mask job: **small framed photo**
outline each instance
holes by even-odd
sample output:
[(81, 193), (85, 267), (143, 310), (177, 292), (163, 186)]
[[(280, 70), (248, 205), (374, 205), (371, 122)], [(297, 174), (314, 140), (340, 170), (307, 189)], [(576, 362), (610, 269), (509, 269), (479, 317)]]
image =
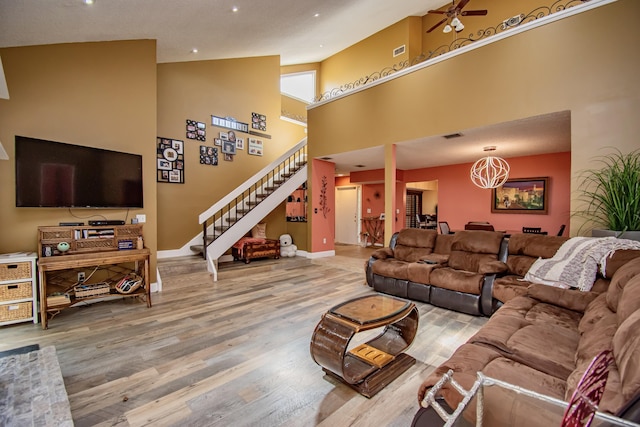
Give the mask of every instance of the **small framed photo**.
[(157, 169), (162, 170), (171, 170), (172, 168), (171, 162), (167, 160), (163, 159), (156, 159), (158, 160)]
[(218, 138), (214, 138), (214, 145), (217, 146), (222, 146), (222, 139)]
[(179, 140), (172, 140), (172, 147), (177, 153), (178, 154), (183, 154), (183, 141)]
[(169, 171), (169, 182), (173, 182), (177, 183), (182, 182), (181, 177), (181, 172), (176, 170), (171, 170), (173, 171)]
[(242, 138), (236, 138), (236, 149), (239, 150), (244, 150), (244, 139)]
[(227, 161), (233, 161), (233, 155), (226, 153), (224, 155), (224, 160)]
[(233, 155), (236, 154), (236, 143), (233, 141), (223, 140), (222, 143), (222, 153)]
[(228, 141), (229, 140), (229, 136), (227, 132), (220, 132), (219, 135), (220, 139), (224, 141)]

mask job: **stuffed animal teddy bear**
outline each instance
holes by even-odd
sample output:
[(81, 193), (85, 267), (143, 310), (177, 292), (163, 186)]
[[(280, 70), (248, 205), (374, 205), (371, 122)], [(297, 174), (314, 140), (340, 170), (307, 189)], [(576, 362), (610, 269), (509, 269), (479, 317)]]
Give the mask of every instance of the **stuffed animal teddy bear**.
[(281, 257), (292, 257), (296, 256), (297, 246), (293, 244), (292, 237), (288, 234), (284, 234), (279, 237), (280, 245), (280, 253)]

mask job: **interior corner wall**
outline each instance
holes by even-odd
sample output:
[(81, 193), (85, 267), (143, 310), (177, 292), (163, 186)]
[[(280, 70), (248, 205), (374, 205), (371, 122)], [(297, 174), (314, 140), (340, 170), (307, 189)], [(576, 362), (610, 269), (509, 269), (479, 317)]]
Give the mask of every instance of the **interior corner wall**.
[[(303, 139), (306, 135), (303, 127), (281, 120), (280, 59), (278, 56), (158, 64), (158, 136), (184, 141), (185, 171), (185, 184), (158, 183), (158, 249), (163, 250), (173, 250), (181, 248), (202, 231), (198, 215)], [(220, 138), (220, 133), (227, 133), (229, 129), (213, 126), (211, 116), (230, 117), (250, 125), (252, 112), (266, 115), (268, 128), (263, 133), (271, 135), (271, 139), (259, 137), (236, 131), (236, 136), (245, 140), (245, 148), (233, 156), (233, 161), (226, 161), (218, 146), (218, 164), (214, 166), (200, 163), (200, 146), (214, 146), (214, 138)], [(286, 218), (283, 201), (282, 215), (270, 215), (266, 218), (268, 238), (278, 238), (286, 229)], [(187, 139), (185, 126), (187, 119), (206, 123), (206, 142)], [(261, 139), (264, 147), (264, 156), (248, 155), (248, 137)]]
[(333, 251), (335, 247), (335, 164), (331, 162), (315, 159), (313, 159), (311, 170), (311, 184), (308, 190), (308, 198), (311, 211), (309, 217), (310, 224), (308, 240), (310, 243), (310, 248), (311, 252), (320, 252)]
[[(37, 247), (37, 226), (57, 225), (61, 222), (107, 219), (127, 220), (139, 213), (145, 213), (147, 221), (144, 225), (145, 246), (151, 248), (151, 280), (155, 280), (155, 257), (157, 245), (157, 223), (155, 171), (156, 95), (156, 43), (150, 40), (62, 44), (0, 49), (10, 95), (10, 99), (0, 99), (0, 138), (9, 156), (9, 161), (0, 161), (0, 236), (0, 252), (35, 251)], [(19, 135), (143, 155), (144, 209), (82, 209), (16, 208), (15, 193), (15, 135)]]
[[(578, 171), (594, 166), (593, 157), (603, 154), (603, 147), (616, 147), (625, 152), (636, 148), (640, 125), (637, 114), (640, 109), (640, 85), (636, 84), (640, 71), (640, 61), (633, 55), (640, 37), (640, 26), (636, 25), (633, 17), (640, 16), (640, 2), (631, 0), (618, 1), (509, 37), (361, 91), (308, 109), (310, 157), (314, 158), (376, 146), (391, 144), (560, 111), (571, 111), (571, 144), (572, 198), (570, 210), (575, 212), (579, 203), (573, 193), (577, 185), (575, 177)], [(579, 219), (571, 217), (571, 234), (579, 230)], [(424, 147), (437, 155), (438, 146)]]

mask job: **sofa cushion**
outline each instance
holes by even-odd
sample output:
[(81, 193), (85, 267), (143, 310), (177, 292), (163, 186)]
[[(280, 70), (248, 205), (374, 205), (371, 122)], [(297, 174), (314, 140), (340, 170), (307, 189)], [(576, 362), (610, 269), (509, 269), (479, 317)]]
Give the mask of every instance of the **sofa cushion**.
[(607, 301), (607, 294), (601, 294), (593, 300), (587, 307), (582, 318), (579, 323), (578, 330), (581, 334), (591, 329), (603, 318), (614, 313), (608, 308)]
[(426, 257), (433, 252), (431, 248), (407, 246), (400, 244), (396, 244), (394, 251), (394, 257), (399, 260), (407, 262), (416, 262)]
[(431, 285), (450, 290), (476, 295), (480, 295), (484, 279), (483, 275), (469, 271), (457, 270), (453, 268), (445, 267), (433, 269), (430, 274), (430, 279)]
[(436, 230), (430, 230), (410, 228), (402, 229), (398, 234), (396, 244), (410, 247), (421, 248), (426, 248), (433, 249), (435, 245), (437, 234)]
[(614, 252), (612, 256), (607, 259), (604, 277), (608, 278), (612, 278), (615, 273), (620, 267), (624, 265), (631, 260), (640, 257), (640, 250), (628, 250), (618, 250)]
[(625, 286), (630, 279), (640, 273), (640, 258), (634, 258), (618, 269), (612, 278), (607, 293), (607, 302), (609, 309), (616, 312), (620, 297)]
[(436, 239), (436, 242), (434, 248), (434, 252), (440, 254), (450, 254), (453, 241), (455, 234), (439, 234)]
[(565, 328), (551, 328), (545, 324), (538, 323), (525, 326), (514, 333), (507, 342), (507, 347), (511, 350), (510, 358), (554, 377), (565, 380), (575, 368), (575, 355), (580, 337), (578, 333)]
[(431, 272), (434, 268), (438, 268), (441, 266), (438, 264), (429, 264), (423, 263), (416, 262), (408, 264), (407, 271), (408, 280), (417, 283), (426, 284), (430, 284), (430, 276)]
[(640, 389), (640, 335), (638, 332), (640, 329), (640, 309), (628, 317), (618, 328), (613, 338), (613, 347), (614, 355), (621, 379), (623, 399), (626, 401), (632, 398)]
[(408, 267), (408, 263), (406, 262), (391, 258), (383, 260), (377, 260), (373, 263), (372, 268), (373, 273), (382, 276), (398, 279), (404, 280), (408, 280), (408, 275), (407, 271)]
[(537, 258), (529, 256), (523, 255), (515, 255), (509, 254), (507, 258), (506, 262), (509, 272), (515, 275), (522, 277), (525, 275), (531, 266), (536, 260)]
[(587, 307), (599, 294), (592, 292), (586, 292), (574, 290), (557, 288), (538, 284), (531, 284), (527, 289), (527, 295), (540, 301), (564, 308), (582, 313)]
[(515, 233), (509, 239), (509, 254), (518, 255), (523, 255), (535, 258), (549, 258), (553, 257), (562, 244), (569, 239), (568, 237), (541, 235), (543, 234)]
[(576, 366), (588, 363), (602, 351), (612, 349), (612, 340), (618, 326), (617, 317), (615, 313), (610, 312), (609, 314), (603, 317), (591, 328), (582, 333), (575, 356), (575, 362)]
[(636, 275), (628, 281), (622, 293), (617, 309), (617, 320), (618, 324), (621, 324), (629, 317), (640, 308), (640, 275)]
[(495, 279), (493, 285), (493, 298), (505, 303), (518, 296), (526, 295), (527, 291), (527, 286), (532, 283), (527, 281), (523, 281), (520, 276), (512, 275), (509, 275), (501, 277)]
[(539, 371), (530, 367), (504, 357), (492, 359), (483, 370), (483, 373), (489, 377), (501, 380), (542, 394), (560, 399), (564, 399), (566, 388), (566, 383), (562, 380)]

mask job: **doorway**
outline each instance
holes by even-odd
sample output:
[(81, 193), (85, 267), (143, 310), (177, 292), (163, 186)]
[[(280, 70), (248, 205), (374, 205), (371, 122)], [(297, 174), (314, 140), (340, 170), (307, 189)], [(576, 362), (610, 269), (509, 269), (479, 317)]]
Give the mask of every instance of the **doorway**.
[(336, 187), (335, 214), (335, 243), (354, 245), (360, 244), (360, 219), (359, 208), (360, 188), (356, 186), (347, 186), (345, 187)]
[(405, 228), (418, 228), (419, 226), (417, 218), (417, 214), (422, 214), (422, 191), (411, 190), (407, 190), (406, 201), (406, 209)]

